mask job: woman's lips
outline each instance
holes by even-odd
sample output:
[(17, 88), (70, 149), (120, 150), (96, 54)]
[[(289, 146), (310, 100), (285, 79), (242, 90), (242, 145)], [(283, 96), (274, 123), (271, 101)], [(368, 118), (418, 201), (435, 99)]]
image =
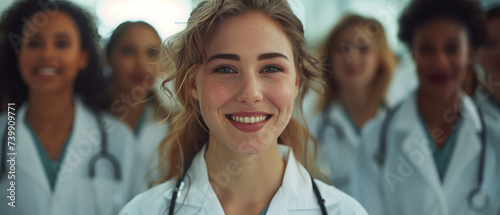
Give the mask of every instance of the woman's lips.
[(146, 79), (147, 75), (145, 74), (132, 74), (131, 76), (131, 80), (137, 83), (141, 83)]
[(262, 112), (238, 112), (240, 113), (225, 114), (226, 117), (231, 123), (234, 126), (239, 130), (245, 132), (255, 132), (263, 128), (272, 116), (271, 114), (267, 114)]
[(449, 81), (452, 78), (448, 75), (444, 74), (432, 74), (434, 75), (430, 75), (429, 78), (430, 81), (437, 84), (443, 84)]

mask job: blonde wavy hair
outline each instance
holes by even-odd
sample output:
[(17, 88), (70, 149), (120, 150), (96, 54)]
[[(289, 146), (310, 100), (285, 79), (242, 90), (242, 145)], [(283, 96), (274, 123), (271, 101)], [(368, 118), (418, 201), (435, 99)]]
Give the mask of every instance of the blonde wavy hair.
[(321, 112), (334, 100), (338, 98), (339, 87), (333, 73), (333, 64), (332, 62), (334, 53), (340, 42), (340, 35), (347, 29), (355, 25), (360, 24), (370, 27), (374, 27), (378, 30), (372, 41), (374, 41), (377, 45), (376, 49), (381, 59), (377, 73), (373, 82), (371, 100), (370, 104), (383, 102), (387, 90), (393, 75), (393, 72), (397, 64), (397, 59), (396, 57), (388, 45), (383, 27), (377, 20), (351, 14), (343, 17), (339, 22), (331, 31), (318, 50), (319, 59), (323, 72), (322, 76), (327, 84), (327, 86), (321, 95), (315, 110)]
[[(295, 101), (295, 111), (294, 115), (278, 139), (279, 143), (290, 146), (293, 150), (295, 157), (313, 176), (318, 177), (322, 176), (315, 164), (316, 150), (316, 142), (303, 123), (301, 104), (305, 95), (310, 88), (319, 92), (322, 88), (323, 84), (316, 60), (306, 52), (306, 44), (302, 22), (293, 13), (286, 0), (211, 0), (202, 2), (192, 11), (185, 30), (168, 39), (166, 47), (168, 61), (166, 65), (170, 73), (162, 85), (163, 89), (170, 98), (176, 97), (184, 109), (172, 120), (171, 132), (158, 147), (159, 161), (157, 168), (161, 177), (153, 183), (160, 183), (172, 179), (180, 177), (183, 172), (183, 167), (188, 158), (196, 155), (209, 140), (209, 131), (202, 118), (198, 103), (191, 95), (189, 90), (188, 77), (200, 69), (206, 59), (206, 48), (208, 40), (218, 25), (228, 18), (252, 12), (259, 12), (276, 21), (291, 41), (296, 68), (302, 68), (298, 72), (301, 81), (299, 95)], [(168, 89), (166, 84), (173, 80), (174, 94)], [(302, 122), (296, 119), (297, 115), (301, 117)]]

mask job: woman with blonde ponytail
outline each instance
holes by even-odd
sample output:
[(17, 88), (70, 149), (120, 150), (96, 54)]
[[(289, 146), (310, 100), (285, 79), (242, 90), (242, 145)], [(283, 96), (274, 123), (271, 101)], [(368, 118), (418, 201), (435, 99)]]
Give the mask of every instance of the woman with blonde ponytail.
[(160, 146), (160, 172), (164, 171), (160, 184), (136, 197), (122, 210), (121, 214), (287, 214), (366, 214), (363, 208), (353, 199), (335, 188), (312, 178), (320, 176), (315, 164), (315, 141), (302, 123), (295, 118), (301, 116), (300, 104), (308, 90), (313, 87), (321, 89), (322, 83), (313, 58), (306, 52), (303, 25), (290, 9), (286, 0), (214, 0), (201, 2), (192, 13), (185, 30), (172, 38), (168, 44), (171, 73), (164, 85), (173, 80), (174, 93), (165, 88), (170, 95), (175, 95), (183, 107), (182, 112), (173, 119), (171, 132)]

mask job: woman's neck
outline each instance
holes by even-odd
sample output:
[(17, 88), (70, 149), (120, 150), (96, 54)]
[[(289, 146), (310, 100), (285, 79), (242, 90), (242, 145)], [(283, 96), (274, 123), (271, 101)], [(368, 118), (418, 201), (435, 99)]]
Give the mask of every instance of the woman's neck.
[(213, 137), (210, 136), (209, 146), (206, 153), (206, 161), (209, 178), (211, 184), (226, 214), (258, 214), (264, 210), (280, 187), (283, 179), (286, 163), (279, 155), (277, 143), (273, 143), (269, 148), (259, 154), (249, 155), (239, 155), (234, 152), (221, 143), (216, 143)]
[(46, 94), (34, 92), (30, 92), (28, 100), (29, 101), (26, 116), (30, 123), (31, 124), (36, 127), (41, 126), (45, 127), (58, 125), (64, 122), (72, 121), (74, 113), (73, 91), (70, 91), (57, 94)]
[(117, 117), (121, 119), (134, 131), (138, 128), (140, 119), (142, 114), (145, 107), (145, 103), (146, 95), (139, 97), (136, 95), (132, 95), (131, 90), (128, 90), (114, 86), (112, 94), (114, 99), (112, 105), (116, 101), (118, 101), (119, 106), (126, 108), (127, 111), (117, 111), (111, 110)]
[(460, 114), (461, 104), (461, 100), (458, 92), (447, 98), (440, 98), (430, 95), (426, 93), (421, 90), (418, 90), (417, 95), (417, 99), (418, 109), (435, 143), (440, 147), (445, 143), (458, 119)]
[(358, 128), (362, 128), (366, 123), (376, 115), (380, 104), (377, 100), (376, 102), (372, 97), (373, 96), (368, 89), (357, 89), (341, 90), (339, 93), (339, 98), (354, 122)]

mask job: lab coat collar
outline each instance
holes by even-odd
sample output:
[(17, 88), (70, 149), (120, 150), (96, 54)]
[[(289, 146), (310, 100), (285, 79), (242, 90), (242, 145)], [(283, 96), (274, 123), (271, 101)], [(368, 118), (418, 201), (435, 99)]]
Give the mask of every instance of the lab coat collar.
[(26, 114), (29, 102), (25, 101), (18, 110), (17, 115), (17, 126), (16, 124), (17, 136), (16, 143), (18, 155), (18, 171), (23, 171), (29, 176), (31, 183), (37, 183), (39, 188), (43, 190), (46, 193), (50, 193), (51, 189), (42, 165), (40, 161), (41, 160), (37, 151), (32, 135), (27, 127), (25, 122), (26, 118)]
[[(17, 150), (20, 152), (18, 156), (22, 158), (18, 161), (20, 166), (18, 171), (26, 171), (26, 174), (29, 175), (33, 183), (39, 183), (39, 187), (47, 193), (56, 193), (60, 183), (63, 180), (62, 175), (64, 171), (59, 171), (56, 184), (52, 192), (43, 167), (41, 164), (39, 154), (36, 147), (31, 133), (25, 123), (28, 105), (28, 101), (25, 101), (18, 110), (17, 127), (18, 125), (17, 132), (18, 139)], [(66, 149), (68, 151), (62, 163), (66, 163), (70, 156), (69, 152), (78, 138), (77, 135), (78, 131), (82, 131), (82, 126), (83, 120), (87, 117), (84, 110), (82, 101), (79, 96), (74, 96), (73, 100), (74, 100), (75, 113), (72, 131), (74, 134), (71, 135)]]
[[(339, 135), (345, 135), (345, 141), (353, 147), (358, 148), (360, 144), (361, 140), (360, 134), (358, 134), (353, 127), (348, 115), (347, 111), (342, 103), (338, 101), (334, 101), (326, 108), (328, 120), (333, 123), (335, 127), (335, 132), (342, 132), (342, 134), (336, 134)], [(387, 111), (385, 105), (381, 105), (378, 110), (377, 113), (373, 119), (374, 119), (378, 116), (383, 115)], [(361, 136), (366, 132), (367, 132), (365, 128), (368, 127), (368, 124), (372, 123), (376, 120), (369, 120), (361, 129), (360, 127)]]
[[(414, 130), (417, 122), (420, 123), (420, 120), (418, 115), (417, 94), (416, 92), (403, 103), (393, 118), (394, 128), (399, 131), (406, 131)], [(467, 121), (473, 125), (474, 130), (479, 131), (481, 127), (480, 121), (476, 106), (471, 98), (464, 93), (460, 92), (460, 97), (463, 108), (461, 110), (461, 116), (465, 119), (469, 119), (462, 122)]]
[[(420, 124), (416, 99), (416, 93), (405, 102), (393, 118), (396, 132), (395, 135), (400, 136), (405, 136), (402, 140), (402, 150), (405, 156), (404, 159), (412, 164), (412, 168), (415, 168), (434, 191), (439, 200), (444, 206), (444, 192), (438, 174), (432, 152), (429, 146), (429, 141), (425, 132)], [(459, 177), (469, 165), (479, 154), (480, 148), (480, 142), (477, 134), (481, 128), (479, 118), (476, 107), (471, 99), (464, 94), (460, 94), (463, 107), (461, 110), (462, 122), (454, 151), (444, 180), (444, 184), (451, 180)]]
[(494, 104), (491, 103), (491, 99), (488, 94), (485, 90), (484, 87), (478, 87), (475, 92), (474, 96), (480, 105), (482, 112), (483, 110), (483, 115), (488, 118), (489, 118), (495, 122), (499, 122), (500, 120), (500, 112), (497, 107), (494, 107)]
[[(305, 209), (318, 209), (319, 207), (317, 200), (312, 190), (312, 183), (308, 172), (294, 157), (292, 149), (288, 146), (278, 144), (278, 150), (281, 157), (287, 161), (284, 175), (282, 183), (280, 187), (274, 196), (271, 202), (267, 214), (286, 214), (284, 208), (288, 210)], [(223, 214), (223, 210), (219, 201), (209, 181), (209, 177), (204, 156), (206, 149), (206, 144), (194, 158), (191, 166), (187, 174), (191, 180), (191, 184), (188, 198), (186, 198), (186, 191), (189, 184), (189, 180), (187, 176), (184, 181), (185, 185), (180, 197), (177, 198), (176, 203), (187, 206), (203, 208), (210, 204), (212, 214)], [(336, 194), (322, 194), (323, 196), (328, 195), (329, 198), (325, 198), (325, 206), (328, 207), (338, 203), (341, 197)], [(171, 180), (172, 185), (164, 192), (163, 197), (166, 202), (170, 202), (176, 180)]]

